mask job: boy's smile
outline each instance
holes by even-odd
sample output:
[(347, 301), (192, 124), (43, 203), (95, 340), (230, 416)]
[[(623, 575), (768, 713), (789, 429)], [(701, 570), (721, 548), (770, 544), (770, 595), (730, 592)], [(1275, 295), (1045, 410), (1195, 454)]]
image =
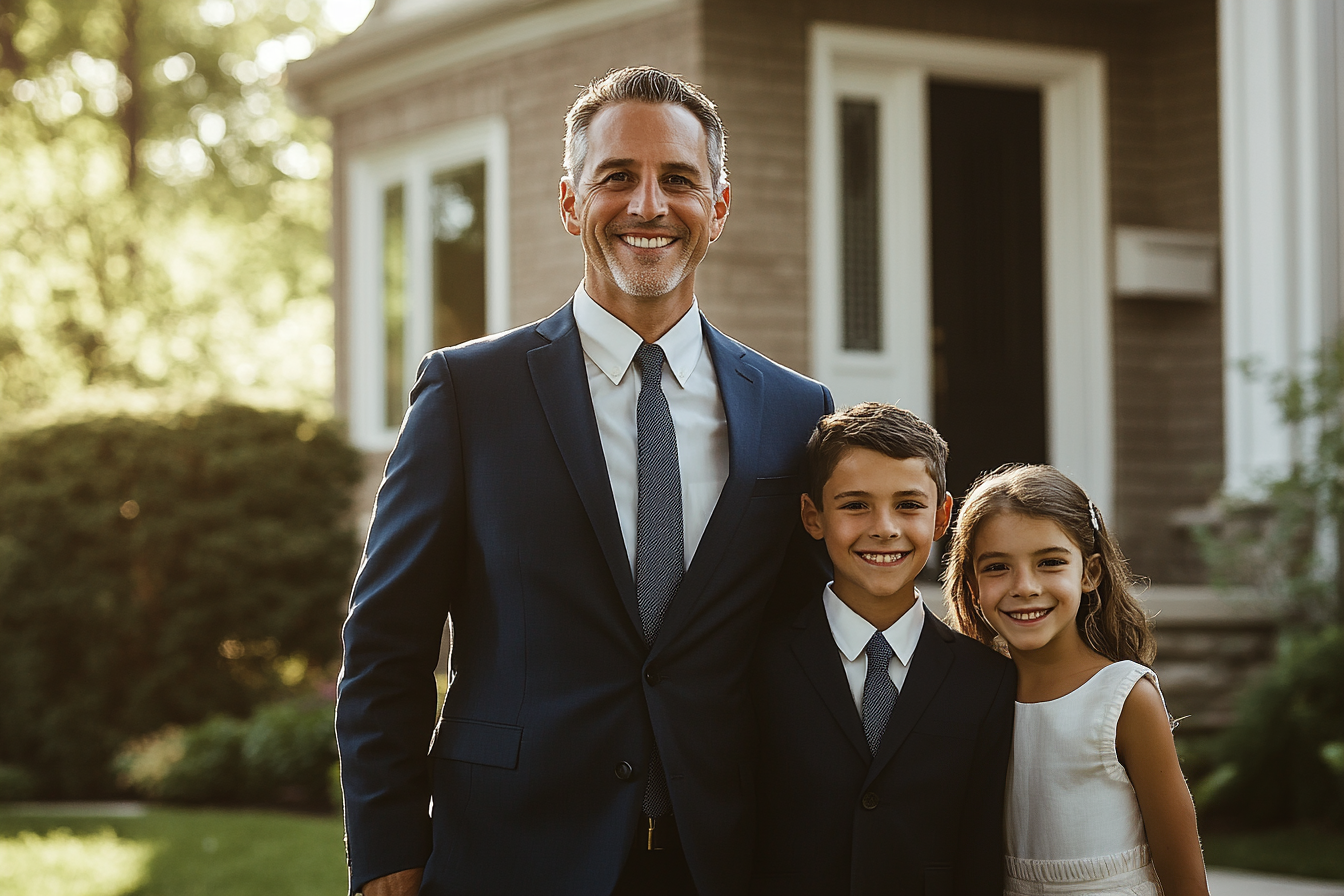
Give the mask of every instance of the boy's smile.
[(947, 529), (951, 508), (951, 496), (938, 496), (924, 458), (895, 459), (868, 448), (851, 448), (840, 459), (823, 489), (822, 506), (818, 508), (807, 494), (802, 497), (802, 517), (805, 528), (815, 538), (824, 540), (834, 567), (833, 591), (843, 602), (877, 628), (884, 631), (911, 607), (915, 598), (915, 579), (927, 560), (933, 544)]

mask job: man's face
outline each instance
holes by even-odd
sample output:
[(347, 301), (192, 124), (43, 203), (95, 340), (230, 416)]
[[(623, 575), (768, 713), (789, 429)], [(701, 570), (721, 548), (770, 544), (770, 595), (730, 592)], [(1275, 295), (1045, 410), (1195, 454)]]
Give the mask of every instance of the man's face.
[(723, 228), (728, 210), (728, 190), (716, 199), (710, 173), (705, 129), (690, 111), (678, 105), (623, 101), (603, 108), (592, 119), (587, 132), (588, 151), (578, 184), (561, 183), (561, 211), (568, 231), (582, 238), (588, 270), (587, 289), (600, 301), (611, 289), (635, 299), (661, 297), (681, 291), (688, 307), (693, 286), (693, 272)]

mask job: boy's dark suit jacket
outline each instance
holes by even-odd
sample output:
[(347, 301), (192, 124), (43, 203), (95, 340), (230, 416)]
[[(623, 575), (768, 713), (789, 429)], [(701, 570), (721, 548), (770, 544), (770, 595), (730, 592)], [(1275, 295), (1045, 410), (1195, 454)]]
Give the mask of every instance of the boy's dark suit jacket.
[[(336, 713), (352, 886), (401, 869), (426, 866), (422, 894), (610, 894), (635, 835), (648, 760), (656, 732), (687, 860), (701, 896), (741, 893), (749, 875), (752, 807), (749, 663), (766, 601), (785, 575), (796, 582), (809, 576), (781, 572), (781, 563), (814, 556), (804, 535), (789, 553), (790, 535), (799, 533), (802, 450), (819, 417), (833, 408), (824, 386), (781, 367), (703, 323), (727, 418), (730, 475), (652, 648), (644, 643), (636, 594), (593, 411), (580, 339), (569, 303), (545, 321), (427, 356), (382, 486), (344, 632), (345, 656)], [(436, 728), (434, 672), (446, 615), (452, 612), (454, 678)]]
[(1002, 893), (1004, 787), (1012, 736), (1016, 675), (1012, 661), (947, 627), (926, 610), (922, 633), (877, 755), (872, 759), (820, 597), (807, 602), (799, 614), (767, 629), (759, 644), (753, 672), (761, 739), (757, 773), (759, 822), (752, 892), (774, 896), (893, 896), (998, 896)]

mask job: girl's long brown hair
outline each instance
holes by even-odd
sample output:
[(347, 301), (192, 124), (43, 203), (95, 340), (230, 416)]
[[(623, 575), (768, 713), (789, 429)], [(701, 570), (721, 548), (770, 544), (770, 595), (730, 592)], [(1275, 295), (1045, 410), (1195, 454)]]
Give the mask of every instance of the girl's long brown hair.
[(963, 502), (949, 550), (949, 559), (944, 578), (950, 607), (947, 623), (961, 632), (993, 647), (998, 636), (986, 619), (976, 597), (973, 552), (975, 536), (984, 522), (1001, 513), (1016, 513), (1053, 522), (1067, 534), (1085, 557), (1099, 553), (1102, 573), (1096, 590), (1084, 593), (1076, 622), (1081, 637), (1091, 649), (1113, 661), (1130, 660), (1151, 666), (1156, 651), (1151, 622), (1131, 590), (1136, 583), (1128, 563), (1106, 525), (1105, 520), (1078, 485), (1054, 468), (1044, 465), (1005, 466), (978, 479)]

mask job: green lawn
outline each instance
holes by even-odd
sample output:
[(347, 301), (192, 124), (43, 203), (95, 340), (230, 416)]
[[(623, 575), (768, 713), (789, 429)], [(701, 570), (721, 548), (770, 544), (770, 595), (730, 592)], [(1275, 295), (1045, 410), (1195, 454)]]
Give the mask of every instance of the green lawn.
[(1264, 831), (1203, 833), (1202, 839), (1207, 865), (1325, 879), (1344, 880), (1344, 831), (1314, 828), (1299, 828)]
[(340, 818), (245, 810), (152, 808), (142, 817), (104, 817), (7, 814), (0, 810), (0, 896), (284, 896), (339, 896), (347, 887)]

